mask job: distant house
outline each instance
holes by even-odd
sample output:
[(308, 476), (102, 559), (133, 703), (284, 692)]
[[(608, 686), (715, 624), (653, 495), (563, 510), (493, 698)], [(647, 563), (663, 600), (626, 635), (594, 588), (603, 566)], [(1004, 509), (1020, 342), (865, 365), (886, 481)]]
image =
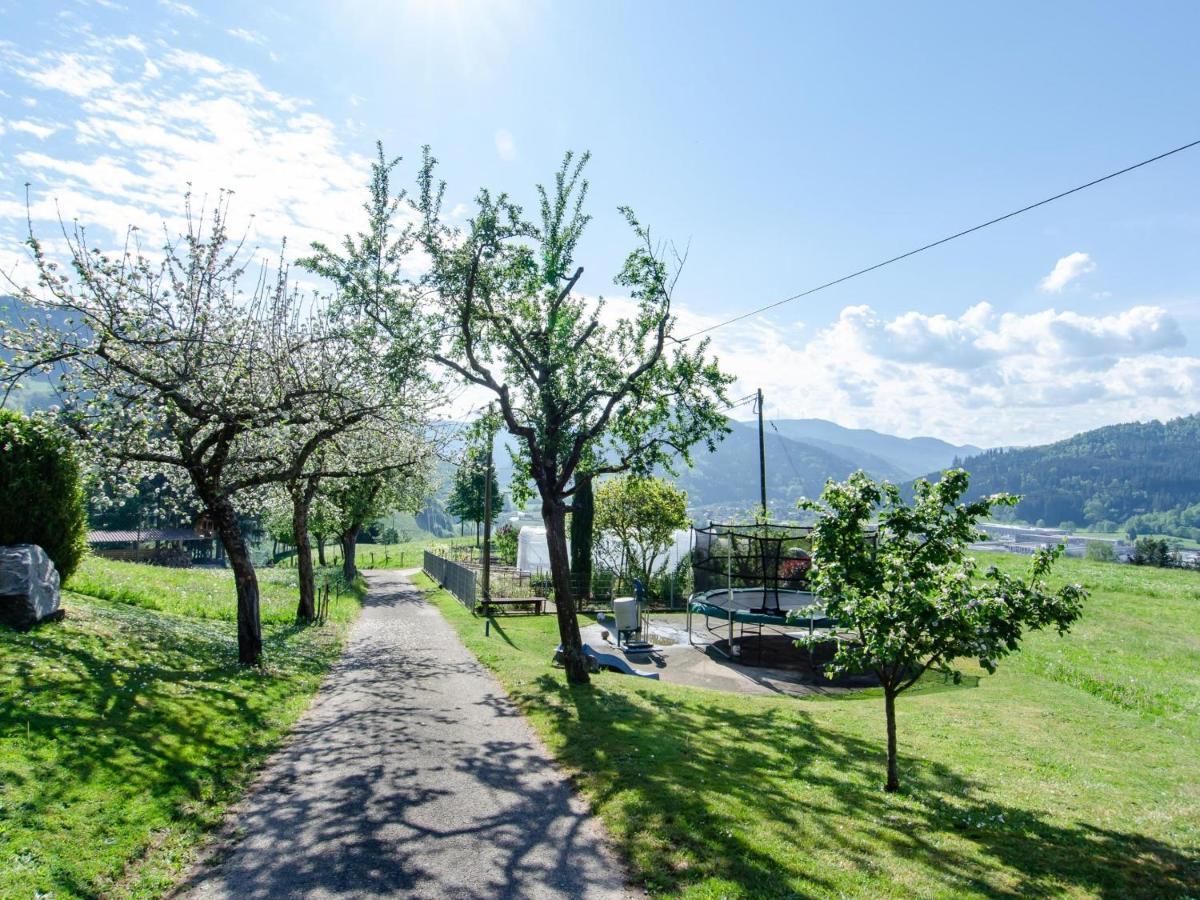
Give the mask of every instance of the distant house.
[(145, 528), (133, 530), (98, 530), (87, 533), (87, 541), (94, 554), (103, 558), (175, 567), (189, 567), (195, 564), (220, 564), (224, 562), (223, 548), (203, 521), (192, 527)]

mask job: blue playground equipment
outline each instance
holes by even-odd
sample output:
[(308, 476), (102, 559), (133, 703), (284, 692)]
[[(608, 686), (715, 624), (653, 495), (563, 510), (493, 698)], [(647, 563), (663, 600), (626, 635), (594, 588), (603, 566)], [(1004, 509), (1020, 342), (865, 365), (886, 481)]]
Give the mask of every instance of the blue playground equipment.
[[(595, 650), (586, 642), (583, 646), (584, 655), (588, 657), (591, 662), (590, 667), (594, 672), (604, 669), (621, 673), (655, 680), (659, 680), (659, 674), (655, 672), (644, 672), (634, 668), (623, 658), (615, 654)], [(562, 647), (560, 643), (555, 652), (555, 662), (561, 662)]]

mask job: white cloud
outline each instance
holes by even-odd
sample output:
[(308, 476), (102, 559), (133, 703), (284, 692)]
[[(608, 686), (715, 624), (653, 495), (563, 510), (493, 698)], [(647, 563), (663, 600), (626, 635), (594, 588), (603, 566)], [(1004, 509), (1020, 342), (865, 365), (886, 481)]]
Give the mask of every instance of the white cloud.
[(1051, 293), (1060, 293), (1069, 283), (1082, 275), (1095, 270), (1095, 265), (1088, 253), (1076, 251), (1063, 257), (1058, 260), (1052, 270), (1039, 284), (1039, 289), (1044, 292)]
[(28, 55), (0, 47), (0, 71), (54, 94), (56, 118), (69, 140), (50, 150), (13, 144), (12, 120), (0, 151), (6, 162), (8, 184), (0, 185), (0, 238), (21, 235), (25, 212), (22, 182), (31, 181), (34, 224), (47, 233), (55, 231), (58, 216), (86, 224), (94, 235), (117, 239), (129, 225), (160, 235), (165, 220), (173, 230), (179, 227), (184, 194), (190, 188), (197, 202), (213, 200), (220, 189), (233, 190), (232, 215), (237, 228), (249, 225), (251, 243), (275, 249), (285, 237), (297, 254), (313, 240), (332, 240), (359, 227), (362, 195), (369, 176), (369, 159), (344, 147), (344, 129), (311, 110), (305, 101), (267, 88), (255, 73), (199, 52), (160, 45), (140, 50), (124, 38), (115, 50), (112, 40), (90, 39), (78, 42), (79, 50)]
[(1178, 322), (1160, 307), (1137, 306), (1116, 314), (1088, 316), (1069, 311), (1049, 309), (1029, 314), (998, 314), (989, 303), (981, 302), (967, 309), (961, 316), (932, 315), (911, 311), (883, 321), (869, 306), (845, 307), (829, 332), (864, 348), (880, 358), (899, 363), (917, 363), (944, 368), (972, 371), (1012, 356), (1030, 355), (1075, 362), (1091, 359), (1175, 349), (1185, 344)]
[(220, 74), (226, 71), (226, 66), (215, 58), (195, 51), (175, 49), (170, 49), (165, 55), (163, 61), (168, 66), (183, 69), (191, 73)]
[(43, 140), (51, 136), (59, 130), (59, 126), (51, 124), (42, 124), (26, 120), (10, 122), (9, 127), (14, 131), (26, 133)]
[[(886, 318), (868, 306), (847, 306), (830, 325), (813, 330), (800, 321), (774, 322), (753, 318), (711, 332), (711, 351), (737, 380), (729, 392), (735, 398), (763, 388), (769, 416), (780, 418), (815, 417), (907, 436), (930, 435), (958, 442), (992, 446), (1039, 443), (1114, 422), (1190, 414), (1200, 409), (1200, 358), (1178, 354), (1186, 343), (1175, 319), (1162, 308), (1147, 305), (1095, 316), (1050, 309), (1027, 314), (999, 313), (988, 303), (979, 303), (954, 316), (908, 312)], [(678, 332), (687, 335), (718, 323), (727, 317), (703, 315), (677, 304)], [(606, 299), (605, 324), (634, 313), (633, 301), (619, 297)]]
[(226, 33), (235, 38), (250, 44), (258, 45), (262, 45), (266, 43), (265, 37), (253, 31), (239, 27), (227, 29)]
[[(1200, 408), (1200, 359), (1179, 353), (1186, 343), (1176, 320), (1160, 307), (1136, 306), (1116, 313), (1092, 316), (1050, 309), (1027, 314), (999, 313), (983, 302), (954, 317), (910, 312), (886, 318), (867, 306), (846, 306), (835, 321), (805, 339), (800, 323), (773, 325), (753, 320), (713, 332), (713, 348), (726, 370), (736, 374), (735, 396), (763, 387), (771, 416), (829, 418), (848, 426), (872, 428), (910, 436), (922, 434), (985, 445), (1044, 442), (1112, 422), (1189, 414)], [(681, 312), (685, 333), (710, 322)]]
[(59, 53), (45, 56), (38, 60), (39, 65), (35, 69), (16, 72), (33, 84), (44, 89), (59, 91), (74, 97), (84, 97), (96, 91), (111, 89), (114, 84), (106, 62), (92, 58), (86, 66), (81, 56), (75, 54)]
[(497, 152), (501, 159), (507, 161), (511, 161), (515, 159), (517, 155), (517, 150), (514, 137), (507, 129), (498, 129), (494, 135), (494, 141)]
[(140, 38), (135, 35), (129, 35), (122, 37), (109, 37), (103, 42), (108, 46), (115, 48), (126, 49), (136, 51), (141, 53), (145, 53), (147, 48), (145, 44)]
[(160, 6), (176, 14), (191, 18), (199, 18), (200, 14), (195, 8), (185, 3), (174, 0), (158, 0)]

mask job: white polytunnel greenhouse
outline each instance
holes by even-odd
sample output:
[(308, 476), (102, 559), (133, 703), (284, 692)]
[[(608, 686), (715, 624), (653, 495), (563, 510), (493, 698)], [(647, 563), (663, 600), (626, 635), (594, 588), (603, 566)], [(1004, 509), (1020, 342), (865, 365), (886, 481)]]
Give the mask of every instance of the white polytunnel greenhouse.
[(518, 536), (517, 559), (517, 569), (523, 573), (532, 573), (544, 571), (548, 571), (550, 567), (550, 560), (546, 535), (546, 530), (544, 526), (527, 526), (521, 526)]

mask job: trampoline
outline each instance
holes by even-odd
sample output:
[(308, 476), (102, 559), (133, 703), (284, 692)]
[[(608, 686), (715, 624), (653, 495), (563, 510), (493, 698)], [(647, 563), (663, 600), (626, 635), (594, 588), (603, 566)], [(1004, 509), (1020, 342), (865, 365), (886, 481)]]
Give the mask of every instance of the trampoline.
[(809, 588), (808, 575), (811, 564), (811, 527), (767, 524), (742, 525), (710, 524), (708, 528), (697, 528), (692, 563), (696, 591), (689, 600), (687, 615), (688, 644), (698, 646), (694, 639), (696, 616), (703, 616), (705, 630), (719, 638), (723, 628), (727, 652), (716, 643), (707, 644), (728, 658), (747, 661), (742, 651), (748, 637), (757, 638), (758, 658), (761, 662), (763, 632), (796, 634), (806, 629), (811, 638), (818, 629), (834, 629), (835, 623), (825, 615), (819, 599)]

